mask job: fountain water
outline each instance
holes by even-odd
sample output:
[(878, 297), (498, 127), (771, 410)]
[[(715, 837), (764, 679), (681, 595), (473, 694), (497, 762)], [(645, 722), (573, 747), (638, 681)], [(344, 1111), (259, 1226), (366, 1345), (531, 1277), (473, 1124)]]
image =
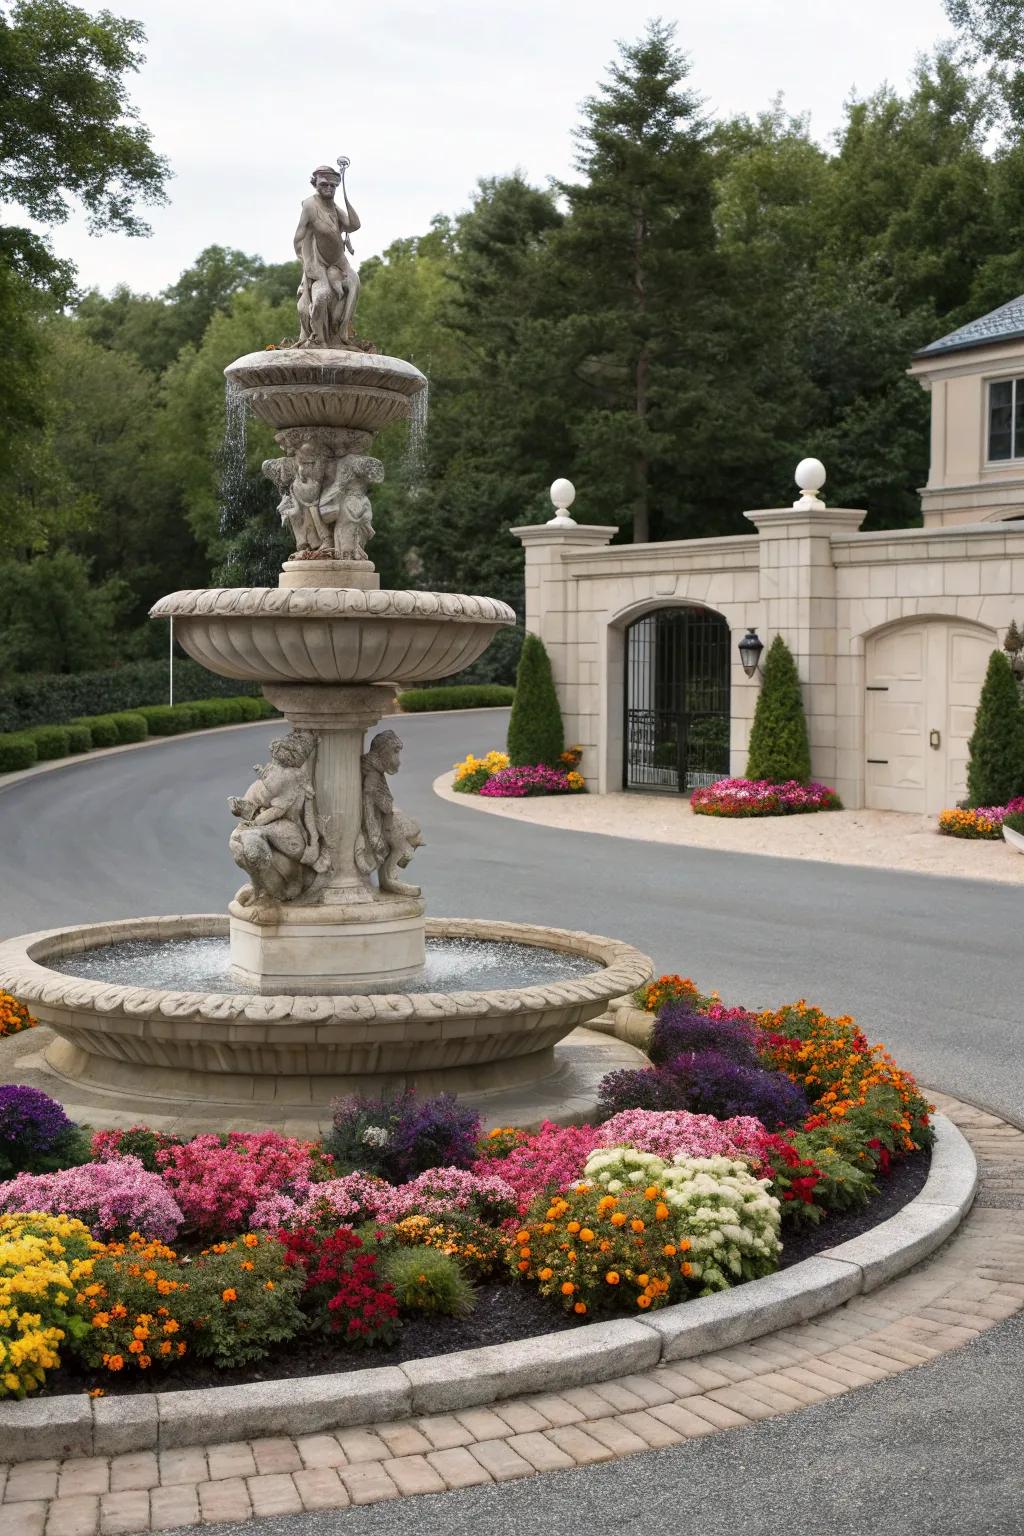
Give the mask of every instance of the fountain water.
[[(411, 363), (367, 350), (351, 333), (358, 279), (347, 261), (348, 235), (359, 223), (346, 194), (343, 210), (334, 199), (341, 177), (319, 167), (294, 240), (303, 264), (299, 343), (249, 354), (228, 366), (229, 400), (272, 427), (283, 454), (262, 466), (280, 494), (279, 513), (296, 540), (276, 586), (180, 591), (158, 601), (151, 616), (174, 619), (176, 637), (191, 657), (221, 676), (255, 681), (291, 724), (247, 789), (230, 799), (232, 855), (247, 878), (223, 917), (144, 919), (29, 936), (0, 946), (0, 985), (23, 997), (60, 1037), (48, 1052), (51, 1069), (135, 1109), (143, 1098), (167, 1106), (183, 1100), (293, 1118), (300, 1104), (314, 1119), (333, 1092), (408, 1082), (487, 1094), (518, 1084), (550, 1080), (546, 1107), (568, 1099), (580, 1112), (579, 1083), (553, 1052), (558, 1040), (650, 977), (647, 957), (613, 940), (525, 926), (454, 920), (428, 923), (420, 890), (404, 873), (421, 841), (419, 826), (395, 805), (389, 781), (399, 768), (403, 742), (390, 728), (364, 740), (392, 706), (396, 686), (448, 677), (471, 665), (515, 614), (506, 604), (486, 597), (382, 589), (367, 547), (374, 534), (369, 490), (384, 474), (371, 452), (375, 434), (391, 422), (415, 417), (427, 381)], [(480, 990), (447, 990), (476, 979)]]

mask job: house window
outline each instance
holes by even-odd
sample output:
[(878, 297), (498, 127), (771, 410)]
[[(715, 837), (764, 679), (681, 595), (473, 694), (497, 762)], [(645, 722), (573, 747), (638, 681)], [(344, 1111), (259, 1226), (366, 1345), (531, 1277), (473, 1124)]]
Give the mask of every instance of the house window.
[(989, 383), (988, 439), (988, 458), (990, 462), (1024, 458), (1024, 379), (1009, 379)]

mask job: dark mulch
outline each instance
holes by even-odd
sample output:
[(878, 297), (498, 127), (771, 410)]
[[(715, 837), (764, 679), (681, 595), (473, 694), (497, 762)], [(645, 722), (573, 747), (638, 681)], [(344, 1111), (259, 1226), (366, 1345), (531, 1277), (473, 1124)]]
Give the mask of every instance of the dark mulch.
[[(477, 1307), (467, 1319), (414, 1317), (406, 1321), (394, 1346), (357, 1349), (323, 1335), (293, 1340), (271, 1358), (249, 1367), (223, 1371), (193, 1360), (187, 1372), (116, 1376), (67, 1366), (49, 1375), (41, 1396), (70, 1393), (101, 1384), (109, 1396), (230, 1385), (379, 1367), (425, 1357), (518, 1340), (586, 1325), (587, 1320), (563, 1313), (528, 1286), (492, 1280), (477, 1287)], [(931, 1155), (919, 1154), (895, 1166), (888, 1178), (881, 1181), (879, 1194), (867, 1207), (831, 1217), (817, 1226), (787, 1231), (781, 1268), (787, 1267), (868, 1230), (891, 1217), (925, 1185)]]

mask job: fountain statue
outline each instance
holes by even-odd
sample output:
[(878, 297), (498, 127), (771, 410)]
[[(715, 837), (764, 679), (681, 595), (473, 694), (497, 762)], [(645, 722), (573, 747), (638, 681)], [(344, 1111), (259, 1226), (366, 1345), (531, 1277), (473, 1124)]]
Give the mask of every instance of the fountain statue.
[[(244, 795), (230, 797), (229, 852), (248, 878), (222, 914), (139, 919), (58, 930), (0, 943), (0, 985), (23, 998), (59, 1036), (47, 1051), (48, 1069), (90, 1094), (89, 1118), (99, 1124), (104, 1104), (115, 1114), (160, 1110), (209, 1104), (208, 1128), (221, 1126), (226, 1108), (258, 1124), (320, 1118), (333, 1093), (403, 1084), (489, 1096), (501, 1116), (502, 1092), (538, 1084), (540, 1113), (571, 1119), (591, 1107), (573, 1057), (554, 1053), (562, 1037), (650, 978), (650, 962), (627, 945), (589, 935), (471, 919), (427, 920), (421, 888), (402, 877), (422, 839), (417, 822), (396, 807), (389, 781), (399, 770), (403, 743), (391, 728), (366, 737), (394, 707), (396, 688), (454, 676), (478, 659), (499, 629), (516, 621), (508, 605), (487, 597), (382, 588), (367, 547), (374, 534), (370, 493), (385, 471), (371, 449), (380, 429), (409, 418), (427, 380), (414, 365), (358, 344), (351, 327), (359, 288), (349, 236), (361, 223), (344, 190), (347, 160), (315, 169), (294, 241), (302, 263), (298, 342), (247, 354), (225, 369), (229, 389), (274, 433), (281, 455), (263, 463), (296, 544), (274, 587), (180, 590), (154, 604), (153, 618), (173, 618), (175, 637), (193, 659), (223, 677), (257, 683), (289, 722)], [(480, 974), (492, 978), (479, 990), (465, 990)]]

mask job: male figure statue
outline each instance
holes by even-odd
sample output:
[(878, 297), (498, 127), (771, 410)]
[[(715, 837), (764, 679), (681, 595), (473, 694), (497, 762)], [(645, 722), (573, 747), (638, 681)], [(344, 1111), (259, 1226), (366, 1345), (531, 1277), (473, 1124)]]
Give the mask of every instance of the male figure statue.
[[(300, 219), (294, 239), (295, 252), (302, 262), (303, 273), (297, 293), (300, 328), (299, 347), (349, 347), (351, 338), (351, 326), (359, 289), (359, 279), (347, 256), (353, 251), (349, 235), (361, 227), (361, 221), (349, 202), (344, 183), (344, 173), (349, 163), (343, 156), (338, 162), (340, 172), (329, 166), (317, 166), (310, 179), (316, 193), (303, 201)], [(338, 207), (334, 196), (340, 184), (345, 208)]]

